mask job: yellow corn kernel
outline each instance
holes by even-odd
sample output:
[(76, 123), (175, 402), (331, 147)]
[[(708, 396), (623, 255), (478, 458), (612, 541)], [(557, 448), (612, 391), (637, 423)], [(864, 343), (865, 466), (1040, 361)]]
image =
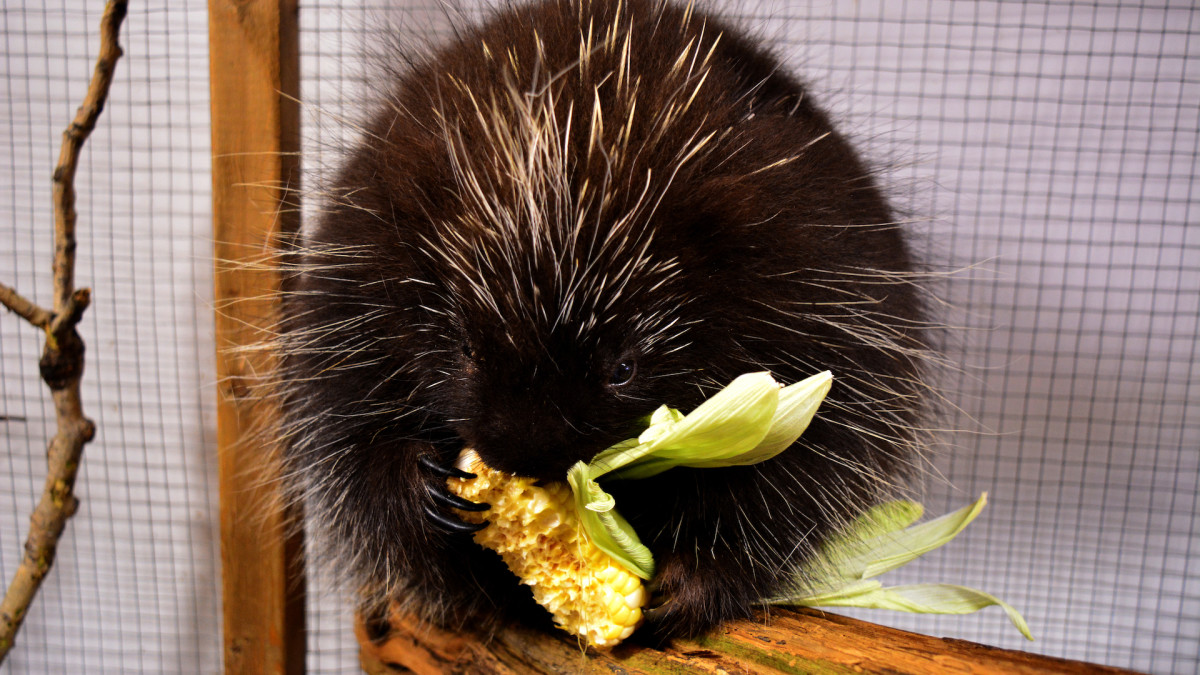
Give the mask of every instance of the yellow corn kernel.
[(488, 504), (492, 507), (484, 513), (458, 511), (465, 522), (490, 522), (487, 527), (474, 534), (475, 542), (499, 553), (506, 564), (532, 591), (536, 601), (551, 613), (557, 625), (568, 632), (583, 637), (590, 646), (610, 647), (629, 637), (642, 621), (642, 609), (647, 597), (641, 580), (589, 541), (575, 512), (575, 503), (570, 489), (565, 482), (537, 486), (534, 479), (510, 475), (487, 467), (473, 450), (467, 449), (459, 458), (458, 467), (477, 476), (473, 480), (448, 479), (450, 491), (468, 500)]

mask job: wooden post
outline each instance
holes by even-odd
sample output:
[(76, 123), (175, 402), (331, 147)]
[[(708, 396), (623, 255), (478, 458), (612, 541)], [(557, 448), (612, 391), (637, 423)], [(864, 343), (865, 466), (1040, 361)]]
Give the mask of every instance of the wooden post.
[(261, 343), (270, 325), (279, 276), (268, 262), (271, 240), (282, 232), (294, 231), (298, 219), (292, 196), (297, 184), (299, 143), (297, 6), (295, 0), (209, 0), (209, 22), (214, 200), (215, 299), (217, 311), (219, 484), (223, 580), (225, 667), (227, 673), (302, 673), (304, 668), (304, 591), (301, 542), (281, 504), (266, 445), (254, 432), (263, 428), (271, 411), (254, 402), (253, 389), (270, 367), (270, 355), (259, 350), (237, 348)]

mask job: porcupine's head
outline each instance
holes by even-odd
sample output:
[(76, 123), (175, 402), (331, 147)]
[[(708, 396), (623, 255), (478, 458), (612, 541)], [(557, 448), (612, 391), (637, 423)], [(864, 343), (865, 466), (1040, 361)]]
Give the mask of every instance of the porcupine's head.
[[(823, 412), (781, 471), (797, 485), (780, 487), (796, 527), (819, 534), (872, 499), (909, 464), (920, 383), (921, 309), (911, 282), (909, 250), (870, 174), (823, 114), (772, 59), (699, 11), (646, 1), (561, 0), (508, 10), (426, 59), (398, 70), (388, 98), (336, 180), (326, 210), (306, 237), (286, 302), (283, 329), (285, 409), (292, 436), (288, 464), (325, 517), (354, 519), (361, 508), (407, 509), (404, 500), (369, 507), (358, 495), (402, 479), (404, 444), (471, 445), (495, 469), (560, 480), (570, 465), (638, 432), (637, 422), (663, 403), (687, 410), (741, 373), (768, 370), (787, 383), (830, 368), (838, 379)], [(638, 520), (636, 501), (667, 498), (655, 487), (627, 497), (630, 517), (660, 549), (686, 522)], [(677, 500), (707, 480), (680, 469), (659, 486)], [(404, 567), (407, 558), (398, 552), (374, 568)], [(741, 509), (755, 510), (762, 495), (751, 495)], [(367, 549), (387, 548), (381, 533)]]

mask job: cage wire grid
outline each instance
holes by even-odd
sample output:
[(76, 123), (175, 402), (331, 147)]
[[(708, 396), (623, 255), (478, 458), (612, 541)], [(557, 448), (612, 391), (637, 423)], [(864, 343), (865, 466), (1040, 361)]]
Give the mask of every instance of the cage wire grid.
[[(947, 512), (987, 489), (991, 505), (958, 541), (892, 576), (893, 583), (942, 579), (988, 589), (1023, 610), (1039, 641), (1025, 644), (996, 609), (967, 617), (917, 617), (863, 611), (859, 617), (912, 630), (1160, 673), (1193, 673), (1200, 669), (1200, 421), (1196, 400), (1200, 288), (1200, 204), (1194, 191), (1200, 133), (1199, 17), (1190, 3), (873, 1), (734, 0), (716, 7), (773, 46), (881, 172), (897, 203), (917, 219), (918, 244), (938, 269), (959, 270), (939, 283), (954, 329), (946, 355), (961, 368), (946, 375), (944, 386), (956, 407), (946, 418), (948, 447), (936, 457), (924, 500), (931, 513)], [(204, 6), (162, 2), (132, 2), (121, 40), (125, 48), (107, 110), (83, 154), (79, 175), (79, 284), (92, 286), (94, 302), (80, 329), (90, 348), (82, 398), (100, 433), (87, 449), (77, 488), (82, 506), (65, 533), (57, 564), (36, 603), (4, 672), (216, 672), (221, 653), (214, 445), (207, 30)], [(39, 301), (49, 296), (49, 178), (62, 130), (78, 105), (95, 57), (99, 3), (3, 3), (0, 26), (4, 38), (0, 191), (0, 279)], [(417, 36), (446, 31), (441, 2), (300, 2), (306, 180), (337, 165), (336, 148), (355, 137), (352, 123), (375, 89), (364, 78), (363, 56), (393, 28)], [(6, 478), (0, 478), (0, 576), (15, 568), (44, 472), (43, 453), (54, 419), (36, 369), (41, 336), (8, 314), (0, 315), (0, 424)], [(309, 668), (314, 672), (352, 672), (358, 667), (349, 607), (319, 574), (309, 590)]]
[[(216, 533), (214, 374), (206, 12), (202, 5), (133, 2), (120, 39), (126, 55), (119, 63), (107, 107), (83, 152), (77, 178), (78, 241), (77, 284), (93, 288), (92, 303), (79, 328), (88, 350), (82, 393), (85, 412), (98, 423), (96, 440), (86, 447), (76, 487), (80, 505), (61, 542), (55, 567), (39, 594), (3, 670), (12, 673), (89, 672), (217, 672), (220, 662), (220, 574)], [(2, 101), (0, 136), (0, 278), (33, 300), (49, 304), (52, 245), (51, 176), (63, 133), (84, 96), (99, 46), (98, 29), (103, 2), (7, 2), (0, 13)], [(5, 586), (19, 563), (31, 513), (43, 489), (46, 444), (54, 432), (54, 413), (37, 367), (43, 336), (7, 311), (0, 316), (0, 438), (4, 476), (0, 480), (0, 570)]]

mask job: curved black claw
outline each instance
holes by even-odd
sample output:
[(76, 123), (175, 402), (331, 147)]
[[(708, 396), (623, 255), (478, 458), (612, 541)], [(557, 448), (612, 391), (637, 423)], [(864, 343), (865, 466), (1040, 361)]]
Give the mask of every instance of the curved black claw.
[(435, 462), (433, 458), (428, 455), (421, 455), (418, 459), (419, 465), (426, 470), (438, 476), (445, 478), (453, 477), (464, 479), (472, 479), (476, 477), (475, 475), (461, 470), (456, 467), (444, 467)]
[(458, 519), (452, 518), (440, 513), (429, 505), (424, 505), (424, 512), (427, 517), (435, 527), (449, 534), (468, 534), (476, 532), (487, 527), (489, 523), (486, 521), (476, 524), (466, 523)]
[(662, 593), (662, 575), (655, 575), (645, 586), (645, 590), (649, 595), (647, 606), (642, 608), (642, 613), (648, 623), (657, 623), (663, 619), (669, 610), (671, 598), (668, 594)]
[(455, 467), (445, 467), (439, 464), (429, 455), (423, 455), (417, 458), (419, 465), (428, 473), (440, 479), (426, 482), (427, 491), (433, 504), (425, 504), (423, 509), (431, 524), (436, 528), (448, 534), (470, 534), (487, 527), (488, 522), (474, 523), (464, 522), (451, 513), (439, 509), (457, 509), (470, 512), (481, 512), (491, 508), (488, 504), (469, 501), (450, 492), (444, 480), (451, 477), (466, 479), (472, 479), (476, 476)]
[(444, 492), (440, 489), (430, 488), (429, 493), (433, 500), (439, 504), (445, 507), (474, 512), (481, 512), (489, 509), (491, 505), (484, 503), (478, 503), (470, 501), (448, 492)]
[(646, 620), (651, 623), (657, 623), (663, 619), (668, 612), (670, 601), (666, 600), (660, 604), (647, 608), (643, 608), (642, 613)]

